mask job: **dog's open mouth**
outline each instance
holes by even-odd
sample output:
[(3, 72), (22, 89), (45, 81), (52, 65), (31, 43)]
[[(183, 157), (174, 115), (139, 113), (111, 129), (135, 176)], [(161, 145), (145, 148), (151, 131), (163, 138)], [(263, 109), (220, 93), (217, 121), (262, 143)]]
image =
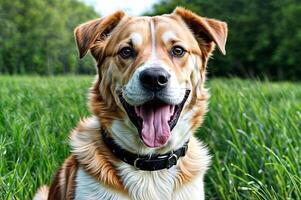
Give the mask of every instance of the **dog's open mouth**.
[(138, 106), (132, 106), (126, 102), (122, 95), (123, 94), (119, 95), (120, 100), (126, 111), (131, 121), (136, 127), (139, 133), (140, 138), (141, 138), (145, 145), (153, 148), (157, 147), (161, 147), (165, 145), (169, 139), (171, 134), (171, 130), (174, 128), (177, 123), (182, 110), (191, 90), (186, 90), (185, 95), (181, 103), (177, 105), (171, 105), (167, 104), (162, 101), (155, 99), (148, 102), (142, 105)]

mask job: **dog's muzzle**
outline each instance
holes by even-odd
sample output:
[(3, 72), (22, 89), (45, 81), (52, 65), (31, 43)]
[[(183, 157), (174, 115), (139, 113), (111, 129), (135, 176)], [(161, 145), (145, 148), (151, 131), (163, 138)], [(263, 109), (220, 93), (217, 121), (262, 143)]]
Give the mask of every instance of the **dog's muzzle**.
[(169, 139), (172, 130), (176, 125), (177, 123), (185, 103), (190, 93), (190, 90), (186, 90), (185, 95), (183, 99), (180, 104), (174, 105), (169, 105), (159, 100), (155, 99), (150, 101), (145, 104), (138, 106), (133, 106), (127, 103), (120, 93), (119, 97), (121, 102), (130, 120), (134, 124), (138, 131), (140, 137), (144, 144), (152, 148), (157, 147), (161, 147), (165, 145)]
[[(162, 147), (167, 144), (171, 136), (171, 132), (174, 126), (176, 125), (184, 105), (188, 97), (190, 90), (182, 90), (177, 86), (172, 78), (171, 74), (162, 67), (148, 67), (136, 72), (136, 77), (135, 74), (126, 88), (120, 95), (120, 100), (130, 120), (136, 127), (140, 137), (146, 146), (153, 148)], [(134, 104), (130, 101), (134, 99), (141, 99), (141, 104), (137, 100)]]

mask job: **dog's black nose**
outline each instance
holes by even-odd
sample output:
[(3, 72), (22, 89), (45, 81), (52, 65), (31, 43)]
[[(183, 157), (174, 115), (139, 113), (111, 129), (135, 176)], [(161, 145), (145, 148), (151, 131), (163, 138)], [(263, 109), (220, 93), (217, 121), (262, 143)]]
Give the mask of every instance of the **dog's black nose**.
[(164, 69), (160, 67), (152, 67), (146, 69), (141, 72), (139, 78), (141, 83), (144, 88), (153, 91), (157, 91), (161, 90), (167, 86), (170, 78), (170, 74)]

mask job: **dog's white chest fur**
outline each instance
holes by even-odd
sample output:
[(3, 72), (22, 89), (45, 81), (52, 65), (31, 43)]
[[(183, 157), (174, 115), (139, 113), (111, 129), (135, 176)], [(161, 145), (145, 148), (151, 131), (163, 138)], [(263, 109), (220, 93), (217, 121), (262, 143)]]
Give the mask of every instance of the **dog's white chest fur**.
[(121, 171), (120, 176), (122, 178), (124, 185), (128, 191), (130, 197), (124, 195), (106, 187), (100, 183), (96, 181), (93, 177), (88, 174), (81, 168), (79, 169), (77, 174), (76, 181), (75, 200), (83, 200), (87, 199), (92, 200), (96, 200), (100, 199), (105, 200), (175, 200), (183, 200), (190, 199), (188, 200), (204, 199), (203, 190), (202, 177), (197, 178), (194, 182), (190, 183), (175, 191), (174, 190), (175, 181), (176, 173), (176, 166), (168, 170), (165, 169), (163, 170), (151, 172), (147, 171), (136, 171), (133, 167), (123, 163), (117, 168)]
[(149, 200), (162, 199), (167, 200), (171, 200), (172, 194), (174, 187), (174, 182), (176, 174), (176, 170), (175, 167), (168, 170), (166, 169), (155, 171), (148, 171), (136, 170), (131, 166), (123, 163), (117, 168), (121, 171), (120, 175), (125, 185), (124, 185), (133, 200), (143, 200), (141, 199)]

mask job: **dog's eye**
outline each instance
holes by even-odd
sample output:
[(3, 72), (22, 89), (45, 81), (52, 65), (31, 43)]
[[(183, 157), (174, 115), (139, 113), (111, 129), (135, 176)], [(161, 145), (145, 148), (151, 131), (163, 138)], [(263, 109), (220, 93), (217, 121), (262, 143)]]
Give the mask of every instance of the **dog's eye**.
[(134, 57), (135, 53), (134, 49), (130, 47), (124, 47), (119, 51), (119, 55), (124, 59), (126, 59)]
[(171, 55), (175, 57), (183, 57), (186, 52), (186, 50), (180, 46), (174, 46), (171, 50)]

